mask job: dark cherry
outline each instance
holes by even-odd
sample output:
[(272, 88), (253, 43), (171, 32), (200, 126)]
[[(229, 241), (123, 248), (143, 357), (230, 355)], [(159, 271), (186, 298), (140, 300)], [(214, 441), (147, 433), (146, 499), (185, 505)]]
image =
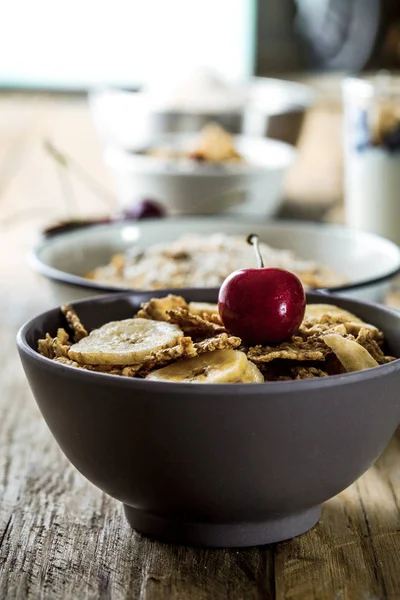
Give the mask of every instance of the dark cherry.
[(124, 220), (138, 220), (152, 218), (161, 218), (165, 216), (166, 212), (163, 206), (151, 199), (143, 199), (133, 204), (122, 211), (121, 218)]
[(298, 329), (304, 317), (306, 305), (306, 298), (304, 288), (298, 277), (289, 271), (278, 268), (265, 268), (260, 252), (258, 242), (258, 236), (251, 234), (248, 238), (248, 242), (255, 246), (260, 268), (245, 269), (236, 271), (229, 275), (220, 288), (218, 300), (219, 314), (226, 329), (232, 334), (241, 338), (245, 344), (253, 345), (257, 344), (268, 345), (278, 344), (292, 337)]
[(166, 212), (163, 206), (150, 199), (144, 199), (133, 204), (120, 213), (112, 217), (105, 217), (89, 219), (82, 219), (76, 218), (54, 224), (49, 226), (43, 230), (43, 235), (49, 237), (57, 234), (71, 231), (77, 229), (119, 221), (132, 220), (137, 220), (153, 218), (161, 218), (165, 216)]
[(74, 230), (108, 223), (112, 222), (112, 219), (108, 217), (96, 219), (72, 219), (67, 221), (63, 221), (52, 225), (47, 226), (42, 232), (44, 236), (49, 237), (62, 233), (66, 233)]

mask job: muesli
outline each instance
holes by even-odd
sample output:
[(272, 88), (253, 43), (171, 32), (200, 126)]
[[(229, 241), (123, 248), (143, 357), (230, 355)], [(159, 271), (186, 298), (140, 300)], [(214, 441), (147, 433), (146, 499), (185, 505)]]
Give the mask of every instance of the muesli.
[[(216, 233), (207, 235), (191, 234), (184, 235), (172, 242), (154, 244), (145, 249), (133, 249), (123, 254), (116, 254), (107, 265), (98, 267), (86, 275), (90, 279), (112, 285), (136, 289), (154, 290), (168, 288), (200, 287), (218, 288), (231, 272), (247, 267), (254, 262), (254, 254), (244, 236)], [(288, 250), (276, 249), (261, 241), (260, 250), (264, 259), (265, 266), (283, 268), (296, 274), (306, 288), (327, 288), (337, 286), (346, 282), (346, 278), (327, 267), (310, 260), (303, 260)]]
[(208, 123), (195, 138), (192, 144), (185, 148), (178, 148), (165, 145), (160, 145), (148, 148), (142, 154), (156, 158), (178, 160), (189, 160), (199, 162), (215, 163), (244, 162), (243, 158), (235, 147), (234, 136), (227, 132), (218, 123)]
[(305, 317), (297, 333), (289, 340), (274, 346), (259, 345), (245, 346), (239, 337), (233, 336), (225, 329), (219, 316), (217, 304), (186, 302), (183, 297), (170, 295), (144, 303), (138, 313), (128, 319), (106, 323), (101, 327), (88, 332), (71, 306), (63, 306), (61, 310), (65, 318), (65, 328), (60, 328), (54, 337), (49, 333), (38, 341), (38, 352), (47, 358), (72, 367), (122, 376), (144, 378), (150, 381), (167, 381), (193, 383), (255, 383), (318, 378), (375, 367), (396, 360), (386, 354), (384, 334), (375, 326), (336, 306), (327, 304), (313, 304), (307, 306)]

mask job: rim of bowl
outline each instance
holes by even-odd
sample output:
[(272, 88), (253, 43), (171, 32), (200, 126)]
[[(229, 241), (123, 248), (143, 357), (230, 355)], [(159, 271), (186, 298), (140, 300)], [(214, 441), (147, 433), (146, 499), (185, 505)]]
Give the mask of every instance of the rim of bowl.
[[(268, 84), (286, 91), (286, 97), (282, 96), (279, 109), (271, 112), (265, 111), (272, 116), (283, 114), (298, 109), (303, 109), (305, 110), (314, 104), (316, 96), (315, 91), (312, 86), (298, 81), (269, 77), (251, 76), (249, 80), (240, 86), (244, 88), (244, 100), (239, 106), (234, 105), (224, 110), (189, 110), (154, 108), (153, 111), (157, 114), (163, 113), (171, 115), (198, 115), (202, 117), (213, 116), (240, 116), (246, 108), (254, 103), (258, 104), (257, 96), (262, 93), (261, 88), (265, 88)], [(129, 89), (117, 86), (109, 85), (99, 85), (89, 91), (88, 97), (90, 106), (93, 110), (96, 102), (103, 97), (119, 96), (130, 97), (135, 94), (137, 98), (144, 98), (145, 91)]]
[(305, 110), (311, 107), (315, 102), (317, 95), (312, 86), (297, 81), (268, 77), (252, 76), (250, 80), (247, 103), (251, 106), (255, 104), (259, 110), (263, 107), (258, 105), (263, 101), (257, 97), (267, 93), (268, 83), (277, 89), (286, 90), (286, 98), (280, 101), (281, 108), (272, 110), (265, 109), (265, 114), (274, 116), (301, 109)]
[(111, 85), (103, 85), (91, 89), (88, 94), (89, 104), (92, 110), (96, 110), (96, 104), (112, 99), (121, 98), (133, 98), (139, 102), (144, 103), (151, 114), (157, 115), (176, 116), (194, 116), (214, 118), (217, 117), (240, 117), (246, 104), (246, 94), (241, 102), (236, 105), (233, 104), (223, 110), (218, 109), (216, 110), (196, 108), (197, 109), (183, 108), (181, 111), (179, 108), (159, 105), (150, 92), (142, 89), (135, 90)]
[[(150, 385), (156, 390), (162, 391), (166, 386), (171, 393), (180, 391), (184, 393), (190, 391), (191, 395), (201, 395), (205, 397), (212, 395), (223, 395), (235, 390), (235, 395), (239, 395), (251, 393), (257, 396), (266, 394), (268, 389), (271, 393), (296, 391), (299, 387), (304, 390), (315, 388), (324, 389), (325, 387), (347, 385), (363, 380), (368, 380), (384, 376), (400, 369), (400, 357), (391, 362), (372, 368), (360, 371), (341, 374), (320, 378), (317, 381), (310, 379), (256, 383), (254, 384), (240, 383), (231, 384), (227, 383), (194, 385), (190, 383), (163, 381), (151, 381)], [(50, 309), (27, 321), (19, 330), (16, 337), (18, 347), (20, 351), (42, 365), (50, 367), (65, 373), (76, 373), (76, 377), (90, 381), (97, 377), (109, 382), (115, 381), (124, 387), (136, 386), (140, 388), (149, 386), (149, 382), (144, 379), (126, 377), (80, 369), (54, 361), (41, 355), (28, 344), (26, 337), (38, 318), (44, 317), (56, 309)], [(400, 313), (392, 308), (370, 302), (364, 302), (351, 299), (350, 302), (357, 307), (369, 307), (381, 313), (393, 315), (400, 321)], [(70, 303), (79, 311), (79, 306), (92, 303), (101, 303), (105, 300), (110, 300), (109, 294)], [(307, 293), (307, 298), (313, 298), (321, 296), (324, 300), (330, 300), (335, 304), (338, 299), (333, 295), (314, 293)], [(136, 295), (131, 292), (124, 292), (112, 297), (116, 300)]]
[[(48, 265), (40, 259), (40, 254), (49, 242), (63, 236), (73, 235), (75, 231), (63, 232), (41, 239), (28, 253), (28, 262), (33, 270), (52, 280), (85, 289), (98, 290), (111, 293), (126, 292), (139, 293), (154, 292), (154, 290), (139, 289), (120, 286), (114, 286), (88, 279)], [(317, 229), (323, 228), (328, 231), (347, 232), (347, 233), (380, 240), (391, 246), (393, 250), (397, 250), (398, 260), (398, 266), (390, 271), (375, 277), (337, 286), (316, 288), (310, 290), (329, 294), (356, 290), (388, 281), (400, 273), (400, 248), (393, 242), (376, 234), (360, 231), (344, 226), (335, 224), (306, 222), (301, 223), (291, 220), (280, 221), (271, 219), (263, 224), (296, 226), (298, 228), (303, 228), (305, 235), (308, 228)], [(113, 226), (116, 230), (130, 225), (129, 221), (95, 225), (95, 229), (102, 228), (106, 230)], [(180, 293), (184, 290), (197, 289), (204, 289), (217, 292), (219, 288), (164, 288), (171, 290), (171, 293)], [(238, 223), (237, 219), (226, 219), (226, 217), (216, 215), (207, 219), (214, 221), (219, 218), (225, 223)], [(192, 216), (182, 215), (183, 216), (166, 217), (165, 220), (178, 221), (193, 218)], [(254, 225), (254, 220), (242, 218), (241, 223)], [(134, 223), (139, 226), (141, 222), (150, 222), (145, 220)]]
[[(233, 137), (236, 147), (244, 144), (254, 147), (258, 145), (261, 149), (260, 155), (267, 157), (273, 155), (275, 150), (279, 151), (279, 160), (261, 163), (255, 163), (245, 157), (249, 152), (238, 149), (245, 158), (245, 163), (228, 163), (221, 168), (219, 163), (215, 164), (206, 162), (198, 164), (197, 163), (180, 166), (179, 162), (174, 159), (150, 156), (139, 154), (134, 148), (121, 147), (114, 144), (108, 145), (104, 152), (105, 160), (112, 169), (127, 171), (136, 171), (138, 167), (146, 168), (146, 174), (153, 173), (167, 177), (205, 177), (209, 178), (250, 177), (288, 168), (294, 161), (298, 154), (296, 147), (280, 140), (260, 136), (234, 135)], [(180, 141), (195, 139), (198, 134), (177, 132), (164, 134), (147, 140), (146, 144), (142, 144), (136, 150), (154, 144), (171, 142), (176, 144)]]

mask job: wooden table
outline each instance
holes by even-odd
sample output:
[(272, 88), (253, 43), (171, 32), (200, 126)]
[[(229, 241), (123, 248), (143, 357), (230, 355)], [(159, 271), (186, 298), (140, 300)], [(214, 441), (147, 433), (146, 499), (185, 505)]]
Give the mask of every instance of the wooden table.
[[(325, 505), (320, 523), (310, 532), (296, 539), (270, 547), (241, 550), (212, 550), (177, 547), (159, 543), (142, 537), (127, 526), (119, 504), (103, 494), (73, 469), (56, 445), (39, 413), (25, 379), (15, 349), (15, 333), (22, 322), (48, 306), (47, 291), (26, 265), (25, 254), (34, 237), (34, 229), (47, 220), (67, 213), (66, 207), (75, 201), (81, 213), (105, 210), (100, 200), (78, 177), (71, 180), (72, 193), (43, 149), (43, 139), (48, 138), (70, 154), (107, 189), (111, 188), (85, 104), (82, 100), (46, 97), (7, 96), (0, 97), (0, 485), (0, 599), (131, 599), (152, 600), (166, 599), (223, 600), (249, 599), (308, 600), (378, 600), (400, 599), (400, 435), (395, 436), (377, 463), (355, 484)], [(73, 198), (65, 203), (66, 192)]]

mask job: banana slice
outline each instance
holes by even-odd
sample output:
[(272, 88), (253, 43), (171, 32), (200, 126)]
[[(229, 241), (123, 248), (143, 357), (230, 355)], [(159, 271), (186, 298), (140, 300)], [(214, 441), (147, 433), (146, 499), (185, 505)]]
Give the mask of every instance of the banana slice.
[(189, 311), (194, 314), (201, 316), (205, 313), (210, 315), (213, 314), (218, 314), (218, 305), (210, 303), (202, 302), (189, 302)]
[(328, 314), (333, 316), (337, 315), (338, 316), (344, 317), (349, 319), (349, 321), (361, 323), (363, 321), (353, 314), (335, 305), (325, 304), (310, 304), (306, 306), (305, 317), (307, 319), (317, 319), (321, 318), (324, 314)]
[(147, 375), (146, 379), (157, 381), (161, 381), (165, 380), (179, 382), (202, 383), (232, 383), (241, 381), (247, 369), (248, 363), (247, 357), (243, 352), (235, 350), (228, 349), (209, 352), (190, 359), (185, 359), (160, 369), (154, 371)]
[(264, 377), (263, 375), (259, 369), (253, 362), (249, 361), (248, 360), (248, 365), (241, 382), (246, 383), (257, 383), (264, 382)]
[(176, 345), (179, 339), (185, 335), (176, 325), (162, 321), (155, 321), (139, 318), (110, 322), (92, 332), (69, 349), (69, 358), (81, 364), (96, 365), (130, 365), (142, 362), (150, 353)]
[(379, 366), (377, 361), (372, 357), (366, 349), (355, 341), (341, 336), (337, 334), (328, 334), (322, 338), (327, 345), (331, 348), (347, 372), (354, 372)]

